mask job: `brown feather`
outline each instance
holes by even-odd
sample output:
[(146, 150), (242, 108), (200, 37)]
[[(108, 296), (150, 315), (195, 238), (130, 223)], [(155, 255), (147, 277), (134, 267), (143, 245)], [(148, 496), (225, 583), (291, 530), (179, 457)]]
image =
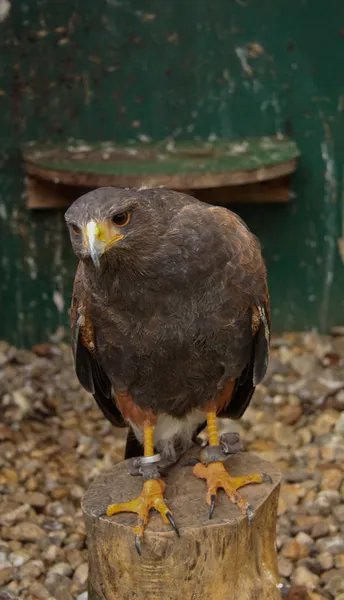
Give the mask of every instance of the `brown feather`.
[(112, 385), (106, 373), (99, 362), (96, 353), (96, 339), (95, 330), (92, 318), (87, 308), (88, 299), (88, 295), (83, 284), (83, 265), (80, 263), (77, 269), (73, 288), (71, 318), (72, 344), (76, 373), (81, 384), (88, 391), (92, 393), (97, 403), (110, 422), (117, 426), (124, 426), (124, 421), (113, 401)]
[(219, 393), (215, 400), (210, 402), (209, 404), (205, 406), (205, 412), (216, 412), (217, 414), (222, 412), (226, 409), (230, 402), (232, 397), (235, 386), (235, 380), (229, 379), (224, 385), (222, 389)]
[[(180, 420), (196, 409), (206, 410), (213, 402), (219, 415), (234, 418), (241, 416), (248, 405), (256, 384), (264, 377), (268, 360), (270, 332), (270, 312), (266, 270), (258, 240), (238, 216), (224, 208), (210, 206), (186, 195), (164, 189), (130, 190), (103, 188), (89, 193), (78, 199), (69, 209), (66, 216), (74, 249), (82, 264), (76, 279), (81, 280), (77, 314), (81, 319), (80, 343), (110, 381), (116, 397), (113, 407), (135, 424), (165, 413)], [(73, 234), (72, 223), (82, 228), (91, 219), (103, 222), (122, 211), (131, 211), (132, 217), (127, 228), (122, 228), (123, 238), (101, 257), (99, 269), (95, 268), (80, 237)]]
[(156, 422), (156, 417), (151, 410), (145, 410), (140, 408), (133, 400), (131, 394), (127, 391), (115, 392), (115, 398), (116, 404), (119, 410), (126, 421), (129, 421), (138, 427), (142, 427), (146, 425), (154, 426)]

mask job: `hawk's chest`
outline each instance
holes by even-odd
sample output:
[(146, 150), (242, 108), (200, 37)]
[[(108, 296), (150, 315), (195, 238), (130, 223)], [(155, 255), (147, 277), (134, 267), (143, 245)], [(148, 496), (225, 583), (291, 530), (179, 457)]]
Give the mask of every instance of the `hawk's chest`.
[(95, 323), (99, 324), (101, 335), (108, 343), (112, 341), (115, 346), (126, 346), (127, 350), (131, 347), (133, 351), (144, 352), (158, 345), (179, 343), (184, 345), (192, 341), (199, 331), (207, 326), (211, 329), (211, 314), (199, 299), (190, 294), (175, 290), (167, 292), (156, 291), (148, 294), (143, 289), (135, 295), (131, 294), (124, 298), (118, 297), (105, 301), (95, 294), (92, 309), (92, 315)]
[(119, 383), (143, 386), (153, 384), (161, 390), (168, 375), (173, 375), (176, 389), (192, 379), (198, 381), (218, 379), (229, 367), (230, 373), (235, 372), (245, 364), (247, 348), (248, 321), (239, 317), (231, 297), (218, 291), (222, 286), (211, 286), (208, 281), (200, 281), (181, 288), (159, 287), (153, 290), (144, 286), (135, 285), (126, 290), (123, 286), (114, 296), (105, 298), (96, 292), (93, 297), (92, 315), (97, 333), (97, 346), (101, 362), (107, 373), (115, 373)]

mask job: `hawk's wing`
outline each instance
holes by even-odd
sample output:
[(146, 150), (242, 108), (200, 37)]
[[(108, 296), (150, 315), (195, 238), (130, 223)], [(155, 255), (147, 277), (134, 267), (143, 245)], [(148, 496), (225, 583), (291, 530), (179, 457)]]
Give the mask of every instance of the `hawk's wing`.
[(267, 369), (269, 358), (270, 332), (270, 302), (266, 276), (266, 270), (258, 241), (249, 231), (245, 223), (236, 215), (228, 211), (227, 219), (222, 224), (230, 228), (229, 242), (233, 247), (231, 266), (233, 273), (232, 285), (237, 289), (239, 301), (248, 295), (254, 300), (249, 312), (247, 321), (248, 325), (247, 338), (251, 344), (250, 360), (241, 374), (237, 379), (229, 402), (223, 411), (219, 412), (218, 416), (234, 419), (239, 419), (244, 413), (249, 404), (257, 384), (263, 380)]
[[(257, 325), (253, 322), (253, 333), (250, 360), (242, 373), (236, 380), (234, 389), (230, 400), (225, 409), (217, 414), (222, 418), (226, 417), (236, 420), (241, 418), (249, 404), (255, 390), (256, 385), (261, 382), (265, 375), (267, 369), (269, 357), (270, 325), (270, 321), (269, 300), (266, 304), (255, 307), (255, 311), (251, 310), (251, 323), (255, 320), (253, 316), (259, 311), (261, 315), (260, 321)], [(258, 328), (254, 332), (254, 327)]]
[(82, 386), (93, 395), (98, 405), (108, 420), (115, 426), (125, 426), (125, 423), (113, 399), (113, 394), (110, 380), (97, 359), (95, 330), (90, 316), (87, 310), (87, 295), (84, 288), (80, 263), (76, 272), (73, 290), (71, 315), (72, 345), (76, 374)]

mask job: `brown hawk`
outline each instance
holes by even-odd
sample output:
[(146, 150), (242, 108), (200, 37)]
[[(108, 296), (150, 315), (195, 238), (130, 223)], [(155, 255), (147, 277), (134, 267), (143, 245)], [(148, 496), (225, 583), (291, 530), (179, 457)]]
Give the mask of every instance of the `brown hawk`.
[(195, 475), (206, 480), (208, 488), (207, 499), (212, 515), (218, 488), (223, 488), (229, 497), (251, 519), (252, 509), (236, 490), (249, 483), (266, 481), (266, 476), (259, 473), (232, 478), (224, 468), (223, 461), (241, 447), (236, 434), (218, 435), (216, 416), (237, 419), (241, 417), (249, 403), (256, 385), (264, 376), (268, 363), (270, 332), (270, 315), (266, 271), (258, 241), (239, 217), (227, 209), (203, 203), (185, 194), (163, 189), (118, 189), (108, 187), (87, 193), (74, 202), (66, 214), (73, 250), (80, 260), (75, 279), (72, 306), (72, 337), (76, 373), (83, 387), (92, 394), (108, 420), (116, 426), (130, 425), (125, 458), (133, 458), (133, 473), (140, 473), (144, 480), (143, 491), (136, 500), (108, 507), (107, 515), (130, 510), (139, 514), (135, 534), (138, 552), (151, 507), (159, 511), (163, 519), (178, 531), (171, 512), (164, 502), (162, 471), (175, 462), (192, 444), (193, 437), (207, 424), (209, 441), (194, 469)]

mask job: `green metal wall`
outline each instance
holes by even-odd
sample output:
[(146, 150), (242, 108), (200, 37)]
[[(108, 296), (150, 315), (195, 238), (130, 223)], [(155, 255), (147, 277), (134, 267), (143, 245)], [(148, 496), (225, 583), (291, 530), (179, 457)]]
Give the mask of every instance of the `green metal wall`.
[(34, 138), (43, 142), (73, 138), (88, 140), (124, 140), (145, 135), (157, 140), (170, 135), (181, 138), (220, 136), (232, 138), (288, 132), (298, 144), (302, 155), (293, 182), (293, 200), (287, 205), (250, 205), (234, 207), (261, 239), (268, 264), (275, 330), (318, 327), (324, 330), (342, 322), (344, 269), (337, 246), (342, 234), (344, 130), (344, 3), (334, 0), (104, 0), (12, 0), (9, 12), (0, 9), (0, 114), (1, 336), (20, 346), (44, 340), (66, 323), (75, 263), (65, 231), (62, 211), (28, 212), (25, 207), (24, 176), (20, 162), (20, 144)]

